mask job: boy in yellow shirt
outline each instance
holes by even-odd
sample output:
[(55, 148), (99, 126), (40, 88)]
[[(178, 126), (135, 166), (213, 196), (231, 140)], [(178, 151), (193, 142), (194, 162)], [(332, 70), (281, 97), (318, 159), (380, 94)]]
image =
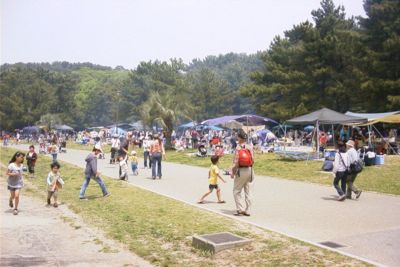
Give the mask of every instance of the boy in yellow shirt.
[(131, 155), (129, 159), (131, 163), (131, 167), (133, 174), (137, 176), (138, 174), (138, 159), (136, 155), (136, 153), (137, 152), (133, 151), (132, 150)]
[(202, 196), (198, 203), (203, 205), (205, 199), (208, 195), (212, 193), (213, 189), (214, 189), (218, 190), (216, 192), (218, 200), (218, 203), (225, 203), (225, 201), (221, 199), (221, 191), (219, 187), (218, 186), (218, 178), (222, 180), (225, 184), (226, 181), (221, 177), (219, 173), (219, 169), (217, 165), (219, 160), (219, 156), (212, 156), (211, 159), (212, 164), (210, 168), (208, 177), (209, 181), (209, 191)]

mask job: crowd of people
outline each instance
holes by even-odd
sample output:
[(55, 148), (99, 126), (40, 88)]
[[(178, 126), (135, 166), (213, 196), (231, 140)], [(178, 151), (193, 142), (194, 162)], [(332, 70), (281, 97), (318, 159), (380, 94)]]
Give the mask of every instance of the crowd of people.
[[(253, 154), (253, 146), (247, 143), (248, 137), (244, 131), (238, 131), (237, 136), (238, 142), (234, 152), (234, 158), (231, 171), (229, 173), (234, 181), (234, 187), (233, 191), (237, 212), (233, 215), (240, 216), (250, 216), (250, 208), (251, 204), (250, 195), (250, 184), (254, 178), (254, 174), (253, 165), (254, 161)], [(31, 178), (35, 178), (35, 166), (38, 156), (33, 145), (30, 145), (28, 153), (16, 152), (10, 161), (7, 169), (8, 183), (8, 189), (10, 192), (9, 207), (13, 209), (13, 213), (17, 216), (20, 199), (20, 193), (24, 183), (24, 178), (27, 174), (23, 164), (25, 157), (28, 162), (28, 170)], [(109, 164), (119, 164), (119, 178), (123, 180), (128, 180), (128, 161), (130, 162), (132, 173), (138, 175), (138, 158), (135, 150), (129, 151), (130, 144), (134, 144), (133, 134), (129, 134), (121, 140), (113, 135), (113, 142), (112, 151), (114, 151)], [(143, 143), (144, 153), (149, 156), (144, 158), (144, 166), (152, 169), (152, 179), (162, 179), (162, 168), (161, 161), (166, 156), (163, 139), (159, 134), (148, 134), (143, 139)], [(104, 197), (111, 196), (104, 182), (98, 169), (98, 157), (103, 152), (101, 147), (97, 142), (91, 151), (85, 159), (86, 165), (84, 172), (84, 179), (79, 192), (79, 198), (82, 200), (87, 200), (85, 193), (90, 181), (93, 180), (98, 183)], [(58, 198), (59, 190), (63, 187), (64, 183), (61, 174), (61, 166), (57, 160), (53, 158), (46, 181), (47, 185), (47, 204), (58, 208)], [(209, 172), (209, 191), (200, 198), (199, 203), (204, 203), (204, 199), (215, 189), (217, 193), (218, 203), (226, 203), (222, 198), (220, 189), (218, 186), (218, 179), (225, 181), (222, 177), (218, 166), (219, 156), (211, 156), (211, 166)], [(245, 197), (245, 204), (241, 204), (241, 196), (243, 190)]]
[[(97, 158), (104, 158), (103, 144), (108, 143), (111, 147), (109, 164), (119, 164), (119, 179), (128, 181), (131, 169), (133, 175), (139, 175), (139, 162), (136, 147), (142, 148), (143, 154), (143, 168), (151, 168), (151, 179), (162, 179), (162, 160), (166, 158), (165, 148), (166, 142), (165, 134), (142, 131), (128, 132), (126, 136), (112, 135), (106, 132), (100, 133), (96, 136), (88, 137), (88, 131), (75, 134), (67, 135), (54, 132), (38, 136), (39, 153), (50, 154), (53, 159), (47, 179), (48, 194), (47, 202), (50, 206), (52, 198), (54, 207), (58, 206), (57, 200), (58, 192), (64, 184), (60, 172), (61, 167), (57, 160), (57, 154), (65, 150), (67, 140), (71, 139), (77, 142), (88, 138), (87, 143), (93, 145), (93, 150), (85, 159), (86, 165), (83, 182), (79, 194), (80, 199), (86, 199), (85, 192), (92, 178), (100, 185), (103, 196), (107, 198), (110, 194), (97, 168)], [(219, 159), (226, 154), (234, 154), (232, 168), (224, 172), (234, 178), (233, 192), (237, 211), (235, 215), (244, 215), (248, 217), (251, 204), (250, 185), (254, 178), (253, 164), (254, 160), (253, 154), (256, 147), (268, 141), (268, 137), (263, 139), (256, 131), (252, 130), (247, 134), (243, 130), (231, 131), (220, 130), (198, 131), (194, 129), (189, 129), (178, 134), (173, 132), (170, 144), (179, 152), (189, 148), (197, 148), (199, 156), (210, 156), (211, 164), (208, 174), (209, 182), (208, 191), (202, 195), (198, 203), (202, 204), (206, 198), (216, 189), (218, 203), (225, 203), (218, 185), (219, 180), (225, 182), (221, 175), (218, 165)], [(363, 166), (360, 149), (370, 137), (371, 132), (365, 132), (364, 128), (357, 129), (344, 126), (336, 137), (324, 132), (319, 137), (323, 147), (335, 138), (337, 151), (333, 161), (332, 171), (334, 175), (333, 185), (339, 195), (338, 200), (351, 199), (353, 192), (357, 200), (363, 191), (355, 186), (355, 181)], [(24, 176), (35, 177), (35, 165), (39, 155), (32, 144), (27, 153), (17, 152), (10, 161), (7, 172), (10, 197), (9, 206), (14, 209), (14, 214), (18, 214), (19, 199)], [(287, 132), (287, 138), (296, 138), (302, 135), (295, 130)], [(396, 140), (397, 132), (392, 130), (387, 133), (388, 137)], [(4, 145), (9, 145), (10, 135), (2, 135)], [(17, 132), (14, 144), (19, 144), (21, 136)], [(241, 196), (243, 190), (245, 195), (245, 206), (241, 202)], [(24, 169), (23, 163), (26, 157), (28, 168)]]

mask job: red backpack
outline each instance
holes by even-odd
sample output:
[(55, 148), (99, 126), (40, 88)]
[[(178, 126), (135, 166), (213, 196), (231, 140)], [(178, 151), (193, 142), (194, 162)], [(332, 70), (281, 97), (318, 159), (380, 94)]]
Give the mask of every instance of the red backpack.
[(239, 167), (252, 167), (254, 162), (250, 151), (249, 149), (242, 147), (239, 151)]

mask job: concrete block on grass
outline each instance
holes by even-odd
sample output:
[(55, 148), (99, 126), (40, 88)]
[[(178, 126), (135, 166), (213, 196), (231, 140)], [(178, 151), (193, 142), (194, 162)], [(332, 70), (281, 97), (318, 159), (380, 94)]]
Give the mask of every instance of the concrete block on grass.
[(208, 251), (212, 253), (216, 253), (222, 250), (243, 246), (247, 244), (251, 243), (251, 240), (246, 238), (241, 237), (228, 232), (224, 232), (220, 233), (211, 234), (203, 235), (194, 235), (192, 239), (192, 245), (197, 248)]

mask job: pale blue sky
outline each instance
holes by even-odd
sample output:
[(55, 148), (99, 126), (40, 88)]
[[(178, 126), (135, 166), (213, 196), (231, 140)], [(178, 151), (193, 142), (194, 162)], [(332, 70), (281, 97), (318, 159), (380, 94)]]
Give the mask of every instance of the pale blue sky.
[[(319, 8), (319, 0), (129, 0), (0, 0), (1, 30), (1, 63), (66, 61), (75, 62), (88, 62), (115, 67), (121, 65), (127, 68), (134, 68), (140, 61), (157, 60), (167, 60), (174, 57), (183, 59), (186, 63), (195, 58), (203, 58), (208, 55), (215, 55), (235, 52), (253, 53), (267, 48), (274, 36), (280, 35), (294, 25), (311, 18), (311, 10)], [(334, 0), (335, 3), (345, 5), (347, 15), (365, 16), (361, 0)]]

